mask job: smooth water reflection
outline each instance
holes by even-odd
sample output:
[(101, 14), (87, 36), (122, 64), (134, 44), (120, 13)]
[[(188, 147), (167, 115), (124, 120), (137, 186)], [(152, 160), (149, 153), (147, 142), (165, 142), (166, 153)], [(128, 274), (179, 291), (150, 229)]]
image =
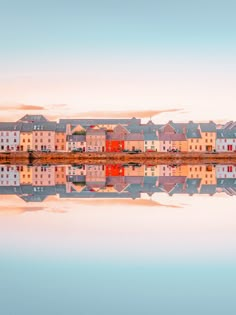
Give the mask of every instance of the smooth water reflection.
[(140, 165), (106, 166), (84, 165), (38, 166), (31, 167), (21, 166), (1, 165), (0, 234), (0, 292), (1, 314), (80, 314), (84, 315), (105, 314), (234, 314), (236, 307), (236, 258), (235, 165), (147, 166)]

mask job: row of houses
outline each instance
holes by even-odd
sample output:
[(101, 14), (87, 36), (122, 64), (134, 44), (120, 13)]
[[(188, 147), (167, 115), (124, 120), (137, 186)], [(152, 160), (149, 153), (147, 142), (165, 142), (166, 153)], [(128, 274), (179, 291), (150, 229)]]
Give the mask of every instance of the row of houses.
[[(0, 165), (1, 174), (0, 179), (0, 195), (14, 194), (28, 202), (39, 202), (51, 195), (57, 195), (61, 198), (142, 198), (142, 193), (151, 196), (155, 193), (167, 193), (171, 196), (177, 194), (189, 194), (187, 195), (202, 194), (212, 195), (218, 192), (223, 192), (229, 195), (236, 195), (236, 167), (232, 165), (223, 165), (210, 168), (205, 165), (190, 165), (184, 168), (180, 174), (175, 173), (169, 174), (168, 166), (147, 166), (140, 168), (137, 166), (129, 166), (128, 168), (124, 166), (94, 165), (68, 166), (64, 165), (56, 166), (35, 166), (31, 167), (24, 165)], [(188, 171), (188, 177), (184, 174)], [(162, 175), (164, 171), (167, 175)], [(143, 176), (144, 172), (148, 174)], [(224, 175), (222, 178), (222, 171)]]
[(16, 122), (8, 122), (0, 123), (0, 151), (24, 151), (33, 150), (37, 151), (46, 150), (68, 152), (77, 149), (89, 152), (120, 152), (124, 150), (134, 151), (132, 150), (165, 152), (172, 149), (176, 149), (185, 152), (202, 152), (215, 150), (219, 152), (231, 152), (236, 150), (236, 122), (231, 121), (223, 125), (217, 125), (212, 121), (205, 123), (195, 123), (191, 121), (187, 123), (174, 123), (172, 120), (165, 124), (155, 124), (151, 121), (143, 125), (140, 119), (133, 118), (129, 119), (62, 119), (58, 122), (54, 121), (48, 121), (43, 115), (26, 115)]

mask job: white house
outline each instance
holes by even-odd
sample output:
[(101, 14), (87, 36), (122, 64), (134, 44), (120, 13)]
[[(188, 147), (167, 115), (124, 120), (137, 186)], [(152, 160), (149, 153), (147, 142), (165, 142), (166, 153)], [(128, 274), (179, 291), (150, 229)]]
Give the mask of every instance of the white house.
[(0, 151), (19, 151), (20, 149), (20, 134), (21, 124), (17, 123), (7, 122), (1, 122), (0, 125)]
[(236, 150), (236, 129), (218, 129), (217, 131), (216, 146), (216, 150), (219, 152), (231, 152)]

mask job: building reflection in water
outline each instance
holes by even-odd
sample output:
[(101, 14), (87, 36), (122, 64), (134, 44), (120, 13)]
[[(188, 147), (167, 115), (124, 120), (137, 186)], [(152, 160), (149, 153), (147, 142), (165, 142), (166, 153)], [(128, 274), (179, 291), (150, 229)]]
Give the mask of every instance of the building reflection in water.
[(175, 194), (185, 194), (189, 195), (200, 194), (213, 195), (216, 193), (223, 192), (231, 196), (236, 194), (236, 165), (193, 165), (145, 165), (134, 163), (129, 164), (87, 165), (80, 164), (76, 165), (39, 165), (35, 166), (23, 165), (0, 165), (0, 195), (16, 195), (28, 202), (39, 202), (44, 200), (49, 196), (56, 195), (60, 198), (133, 198), (131, 199), (141, 198), (141, 194), (146, 194), (151, 196), (155, 193), (166, 193), (171, 196)]

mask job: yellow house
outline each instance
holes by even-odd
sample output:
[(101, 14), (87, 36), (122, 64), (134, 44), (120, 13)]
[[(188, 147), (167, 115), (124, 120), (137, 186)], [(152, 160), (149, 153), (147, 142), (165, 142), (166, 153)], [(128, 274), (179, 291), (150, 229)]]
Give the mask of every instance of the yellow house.
[(203, 123), (197, 124), (198, 123), (189, 122), (187, 126), (186, 136), (188, 144), (188, 151), (191, 152), (202, 152), (211, 151), (215, 150), (216, 146), (216, 127), (215, 123), (211, 122), (207, 123)]

